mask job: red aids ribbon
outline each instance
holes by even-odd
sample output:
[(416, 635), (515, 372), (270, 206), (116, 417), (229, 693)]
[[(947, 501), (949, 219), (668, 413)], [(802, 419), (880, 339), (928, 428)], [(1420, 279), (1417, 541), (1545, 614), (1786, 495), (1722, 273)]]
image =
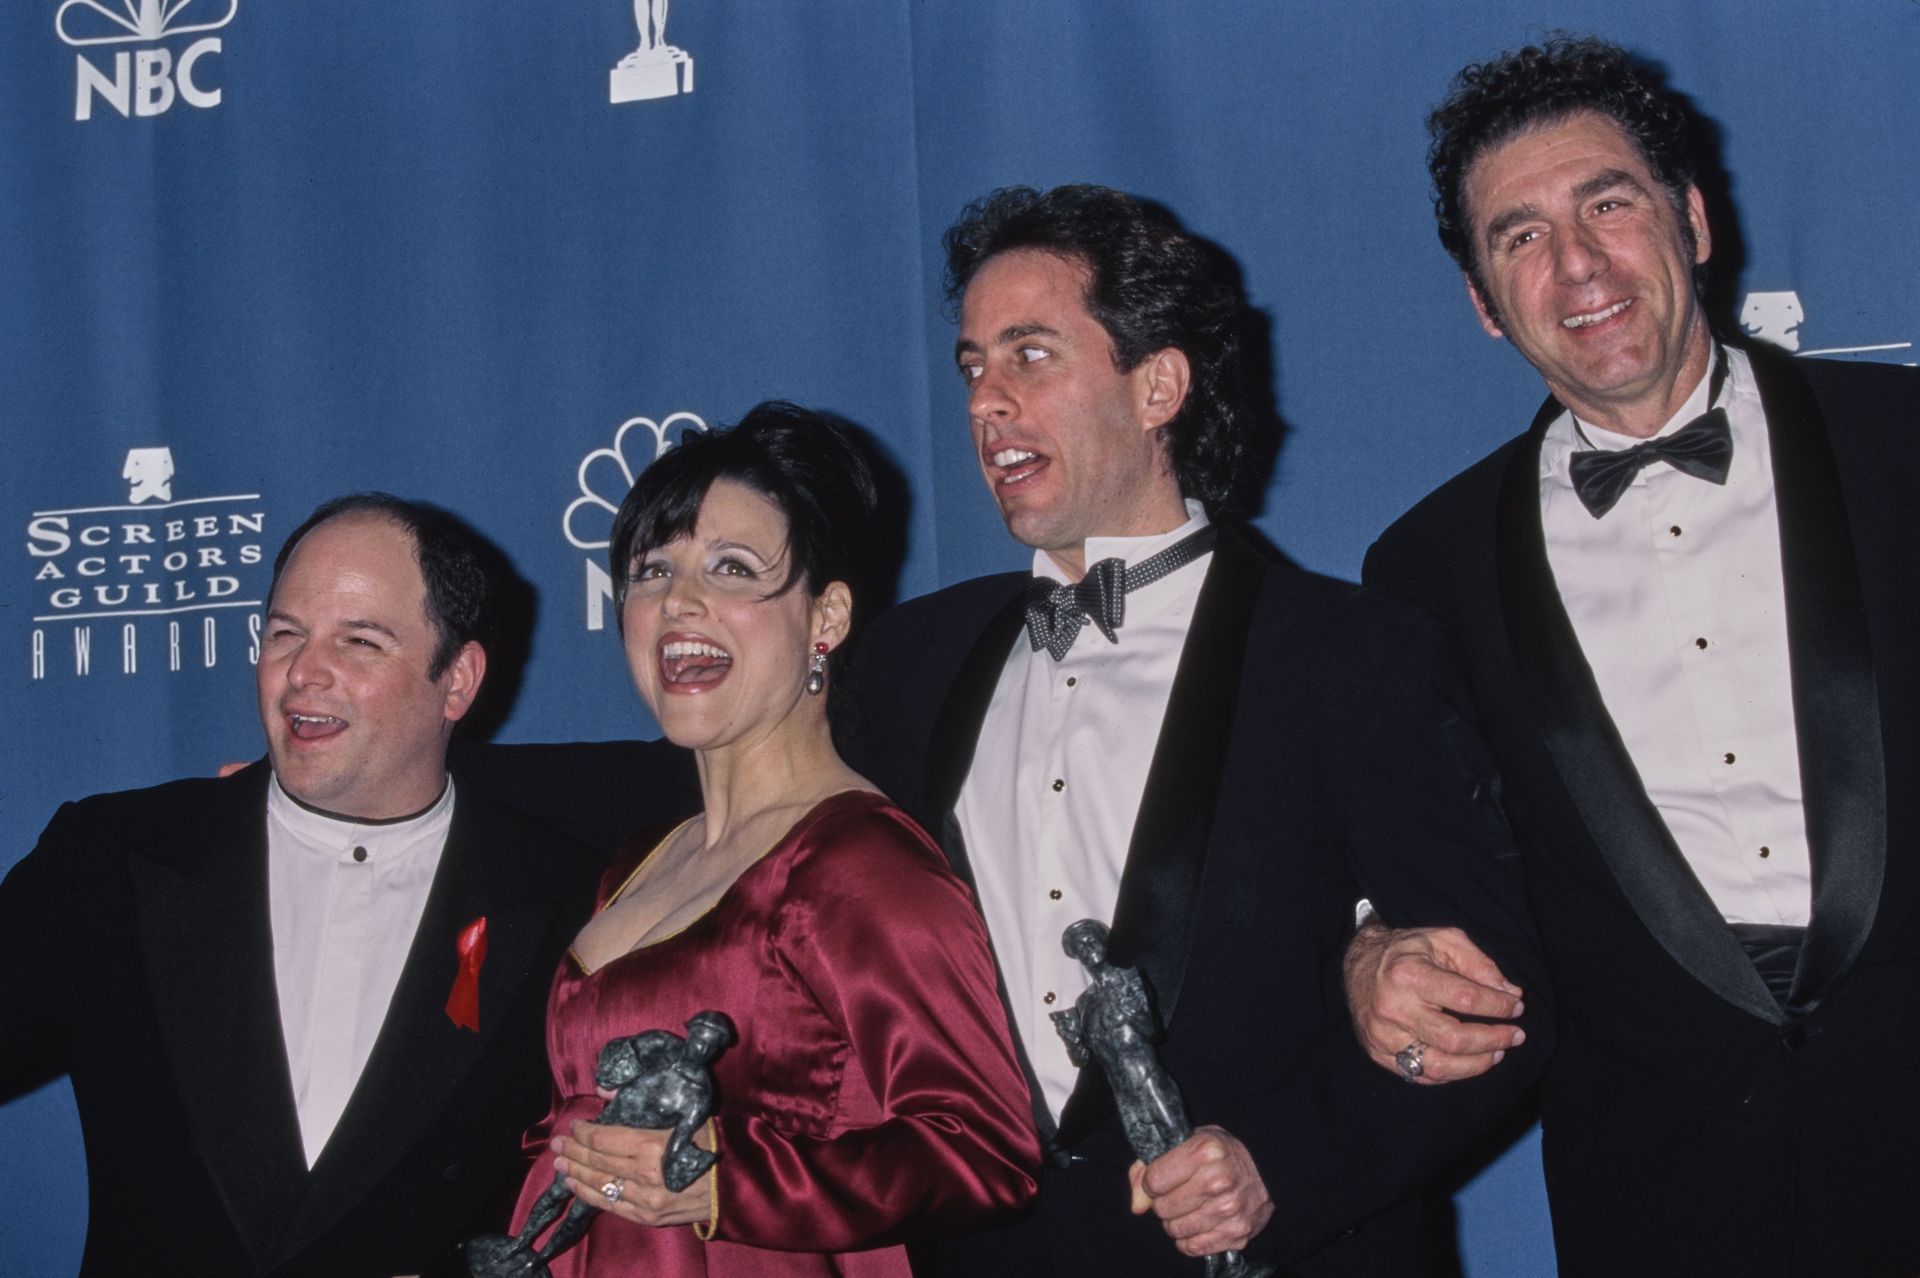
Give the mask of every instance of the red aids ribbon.
[(460, 965), (445, 1007), (446, 1014), (456, 1025), (476, 1033), (479, 1029), (479, 975), (487, 954), (487, 919), (481, 915), (462, 929), (456, 941), (456, 951)]

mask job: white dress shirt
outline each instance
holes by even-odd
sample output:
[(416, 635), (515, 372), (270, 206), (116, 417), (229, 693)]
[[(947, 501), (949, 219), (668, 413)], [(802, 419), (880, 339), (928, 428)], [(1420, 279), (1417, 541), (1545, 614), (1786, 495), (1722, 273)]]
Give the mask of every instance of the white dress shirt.
[[(1715, 486), (1656, 460), (1640, 470), (1614, 509), (1597, 520), (1579, 502), (1569, 478), (1569, 458), (1578, 448), (1624, 449), (1640, 441), (1562, 415), (1547, 427), (1540, 451), (1539, 486), (1547, 554), (1559, 592), (1602, 698), (1650, 798), (1694, 873), (1728, 922), (1805, 925), (1810, 912), (1810, 869), (1792, 701), (1778, 523), (1765, 415), (1746, 355), (1729, 349), (1729, 372), (1718, 404), (1728, 412), (1733, 448), (1727, 483)], [(1671, 434), (1709, 407), (1706, 377), (1659, 435)]]
[[(1087, 984), (1083, 970), (1062, 951), (1061, 935), (1070, 924), (1086, 917), (1111, 923), (1131, 837), (1173, 682), (1211, 552), (1127, 595), (1117, 643), (1111, 643), (1090, 620), (1059, 663), (1021, 636), (998, 681), (956, 809), (981, 907), (1009, 994), (1014, 1021), (1056, 1120), (1079, 1076), (1048, 1016), (1069, 1007)], [(1207, 525), (1199, 503), (1186, 502), (1189, 521), (1174, 531), (1150, 537), (1090, 538), (1085, 546), (1087, 564), (1117, 556), (1131, 566)], [(1035, 576), (1064, 577), (1045, 552), (1035, 552)]]
[(324, 814), (299, 804), (282, 790), (276, 778), (269, 787), (267, 810), (270, 912), (281, 1023), (308, 1166), (315, 1164), (351, 1096), (384, 1021), (426, 903), (451, 822), (455, 794), (451, 779), (434, 805), (417, 816), (391, 822), (357, 822)]

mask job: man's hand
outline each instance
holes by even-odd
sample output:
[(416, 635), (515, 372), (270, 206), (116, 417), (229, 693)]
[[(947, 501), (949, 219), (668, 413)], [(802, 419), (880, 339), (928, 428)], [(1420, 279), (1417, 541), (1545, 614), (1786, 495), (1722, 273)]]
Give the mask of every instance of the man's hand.
[[(574, 1121), (570, 1137), (556, 1137), (550, 1144), (557, 1156), (554, 1169), (566, 1176), (569, 1189), (581, 1200), (639, 1225), (664, 1226), (706, 1222), (711, 1218), (711, 1169), (678, 1194), (666, 1188), (662, 1174), (662, 1157), (670, 1132)], [(601, 1190), (617, 1179), (622, 1185), (617, 1202), (610, 1202)]]
[(1216, 1126), (1201, 1126), (1188, 1139), (1150, 1164), (1135, 1162), (1129, 1170), (1135, 1215), (1152, 1209), (1183, 1255), (1198, 1257), (1229, 1250), (1243, 1250), (1272, 1217), (1274, 1210), (1269, 1193), (1248, 1151), (1240, 1141)]
[(1460, 1014), (1508, 1021), (1523, 1013), (1522, 990), (1507, 981), (1497, 966), (1457, 928), (1391, 930), (1371, 920), (1356, 933), (1344, 960), (1348, 1005), (1360, 1043), (1375, 1063), (1405, 1078), (1394, 1056), (1414, 1043), (1422, 1045), (1418, 1083), (1438, 1085), (1484, 1074), (1526, 1039), (1519, 1026), (1461, 1021)]

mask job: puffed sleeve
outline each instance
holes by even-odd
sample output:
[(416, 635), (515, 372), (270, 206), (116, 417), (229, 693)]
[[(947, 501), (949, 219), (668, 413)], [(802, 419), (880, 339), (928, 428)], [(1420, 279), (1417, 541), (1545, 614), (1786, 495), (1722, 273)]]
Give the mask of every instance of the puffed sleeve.
[(813, 829), (794, 860), (772, 939), (790, 978), (842, 1037), (840, 1121), (824, 1132), (765, 1116), (718, 1115), (717, 1236), (787, 1250), (851, 1251), (974, 1227), (1018, 1210), (1034, 1193), (1039, 1154), (1027, 1088), (1012, 1053), (984, 927), (966, 889), (904, 813), (876, 802), (837, 812)]

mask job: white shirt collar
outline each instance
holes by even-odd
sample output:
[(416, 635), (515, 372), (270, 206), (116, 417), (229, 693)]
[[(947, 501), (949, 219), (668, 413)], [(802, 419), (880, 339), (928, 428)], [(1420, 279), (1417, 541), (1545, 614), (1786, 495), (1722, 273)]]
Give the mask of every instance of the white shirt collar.
[[(1566, 460), (1576, 450), (1623, 451), (1645, 442), (1642, 438), (1614, 432), (1578, 416), (1567, 408), (1549, 427), (1543, 441), (1543, 452), (1550, 452), (1552, 462), (1560, 469), (1564, 469)], [(1709, 408), (1708, 398), (1712, 371), (1722, 356), (1718, 342), (1712, 344), (1708, 366), (1685, 401), (1651, 438), (1661, 438), (1676, 432)], [(1728, 383), (1722, 387), (1722, 402), (1732, 393), (1732, 369), (1730, 365)]]
[[(1130, 566), (1178, 542), (1186, 536), (1207, 526), (1210, 522), (1201, 503), (1192, 499), (1182, 499), (1188, 517), (1185, 523), (1168, 532), (1143, 536), (1088, 537), (1084, 546), (1084, 562), (1089, 565), (1108, 558), (1119, 558)], [(1065, 579), (1065, 571), (1046, 550), (1035, 549), (1031, 572), (1038, 577), (1048, 577), (1058, 581)]]
[(274, 775), (268, 791), (268, 819), (292, 837), (284, 844), (288, 851), (331, 861), (350, 855), (355, 847), (364, 848), (377, 864), (395, 867), (402, 863), (419, 862), (429, 873), (436, 865), (451, 818), (455, 789), (450, 775), (438, 799), (421, 813), (397, 820), (361, 821), (324, 813), (304, 805), (287, 793)]

